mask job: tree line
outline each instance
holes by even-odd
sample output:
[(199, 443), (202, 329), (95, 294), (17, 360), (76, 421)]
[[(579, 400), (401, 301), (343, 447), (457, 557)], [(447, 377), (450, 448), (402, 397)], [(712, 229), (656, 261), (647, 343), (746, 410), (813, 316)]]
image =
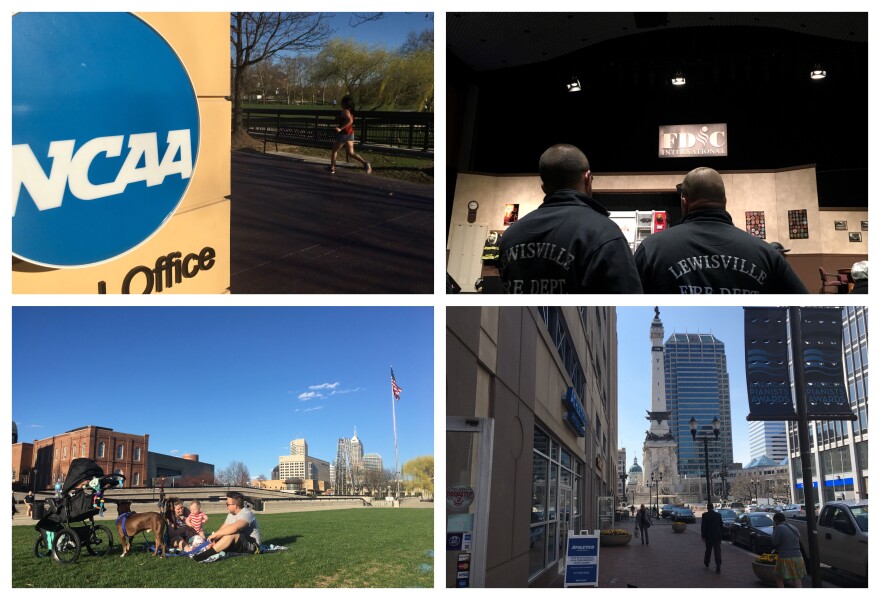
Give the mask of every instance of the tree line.
[[(398, 48), (390, 50), (382, 47), (371, 47), (352, 39), (334, 38), (328, 16), (322, 13), (231, 13), (230, 27), (233, 101), (233, 135), (242, 132), (243, 104), (259, 96), (261, 101), (274, 101), (292, 106), (337, 101), (345, 94), (351, 94), (359, 110), (374, 110), (379, 108), (434, 111), (433, 31), (410, 32), (404, 43)], [(380, 13), (357, 18), (368, 20), (382, 18)]]

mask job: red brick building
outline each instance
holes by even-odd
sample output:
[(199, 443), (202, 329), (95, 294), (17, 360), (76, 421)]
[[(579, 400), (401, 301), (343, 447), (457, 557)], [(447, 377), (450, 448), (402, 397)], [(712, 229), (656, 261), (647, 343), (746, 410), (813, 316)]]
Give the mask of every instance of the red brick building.
[(148, 483), (147, 468), (149, 436), (117, 432), (110, 428), (89, 425), (48, 438), (34, 441), (33, 444), (21, 443), (21, 475), (18, 479), (33, 489), (35, 480), (37, 490), (53, 488), (57, 479), (63, 481), (67, 474), (71, 461), (77, 458), (91, 458), (108, 474), (115, 473), (125, 475), (125, 487), (144, 487)]

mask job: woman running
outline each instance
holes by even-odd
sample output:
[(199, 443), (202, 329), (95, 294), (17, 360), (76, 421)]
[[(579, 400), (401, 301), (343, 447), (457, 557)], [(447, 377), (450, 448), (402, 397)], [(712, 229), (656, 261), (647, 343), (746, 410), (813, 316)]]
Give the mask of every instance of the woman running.
[(336, 127), (337, 137), (332, 149), (331, 156), (331, 160), (330, 173), (335, 173), (336, 162), (338, 151), (345, 145), (347, 155), (356, 159), (362, 163), (367, 174), (370, 174), (372, 170), (370, 164), (354, 151), (354, 103), (351, 96), (347, 95), (342, 98), (341, 103), (342, 109), (337, 118), (339, 126)]

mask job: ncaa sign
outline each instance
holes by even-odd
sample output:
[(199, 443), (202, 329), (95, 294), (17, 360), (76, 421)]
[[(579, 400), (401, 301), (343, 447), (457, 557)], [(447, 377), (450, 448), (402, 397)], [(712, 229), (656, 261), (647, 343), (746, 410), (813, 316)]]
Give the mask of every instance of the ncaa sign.
[(199, 116), (196, 96), (190, 78), (176, 53), (156, 31), (134, 15), (122, 13), (24, 13), (13, 16), (12, 47), (12, 254), (30, 262), (51, 267), (75, 267), (92, 265), (111, 260), (143, 244), (169, 220), (184, 196), (192, 176), (198, 152)]

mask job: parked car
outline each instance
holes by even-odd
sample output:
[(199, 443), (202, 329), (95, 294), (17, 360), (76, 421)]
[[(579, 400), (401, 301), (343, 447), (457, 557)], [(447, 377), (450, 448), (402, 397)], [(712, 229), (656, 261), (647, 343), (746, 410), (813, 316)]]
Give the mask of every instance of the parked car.
[(748, 513), (757, 512), (758, 508), (758, 504), (750, 504), (745, 507), (745, 512)]
[[(850, 573), (863, 578), (868, 578), (868, 500), (858, 501), (836, 501), (826, 503), (818, 515), (816, 525), (818, 548), (821, 563)], [(807, 524), (805, 518), (794, 517), (790, 521), (800, 532), (802, 549), (809, 557), (809, 544), (807, 538)]]
[(806, 518), (806, 504), (788, 504), (783, 507), (782, 511), (788, 520), (788, 518), (799, 517)]
[(696, 519), (694, 513), (690, 508), (680, 507), (675, 507), (674, 511), (670, 517), (671, 521), (678, 521), (686, 523), (695, 523)]
[(722, 519), (722, 539), (729, 539), (731, 536), (730, 530), (738, 515), (737, 511), (727, 508), (722, 508), (717, 510)]
[(660, 514), (662, 518), (669, 518), (672, 513), (677, 507), (671, 504), (668, 504), (661, 507), (661, 512)]
[(732, 542), (750, 549), (755, 555), (773, 550), (772, 542), (773, 524), (772, 515), (765, 513), (753, 512), (740, 514), (730, 528)]
[(739, 502), (732, 502), (727, 505), (727, 508), (738, 510), (736, 509), (743, 510), (745, 509), (745, 505), (743, 503)]

